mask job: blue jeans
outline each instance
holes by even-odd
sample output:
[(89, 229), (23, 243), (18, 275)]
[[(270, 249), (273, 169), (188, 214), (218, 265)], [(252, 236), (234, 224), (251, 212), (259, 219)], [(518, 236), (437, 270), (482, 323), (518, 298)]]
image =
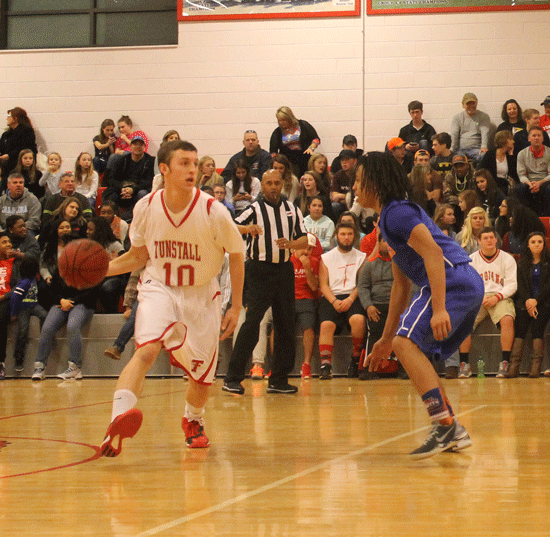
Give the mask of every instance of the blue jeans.
[(82, 363), (81, 353), (82, 347), (82, 340), (81, 331), (83, 326), (92, 319), (95, 310), (87, 308), (83, 304), (78, 304), (68, 311), (63, 311), (60, 307), (56, 306), (52, 307), (48, 313), (41, 332), (38, 345), (38, 352), (36, 361), (41, 362), (46, 366), (53, 344), (54, 336), (63, 324), (67, 323), (67, 335), (69, 350), (69, 360), (80, 368)]
[(15, 364), (22, 365), (24, 362), (25, 354), (25, 350), (28, 340), (28, 335), (31, 315), (39, 318), (41, 327), (42, 327), (47, 316), (47, 311), (40, 305), (38, 304), (32, 308), (24, 309), (17, 314), (18, 326), (14, 351)]
[(131, 313), (121, 329), (119, 334), (117, 338), (114, 343), (114, 346), (122, 353), (124, 350), (126, 345), (130, 340), (134, 334), (135, 322), (136, 315), (138, 304), (138, 300), (136, 300), (133, 305)]
[(473, 148), (468, 148), (460, 149), (456, 152), (458, 153), (466, 155), (470, 163), (472, 163), (475, 169), (476, 164), (480, 161), (483, 155), (484, 154), (480, 154), (480, 148), (475, 148), (471, 147)]

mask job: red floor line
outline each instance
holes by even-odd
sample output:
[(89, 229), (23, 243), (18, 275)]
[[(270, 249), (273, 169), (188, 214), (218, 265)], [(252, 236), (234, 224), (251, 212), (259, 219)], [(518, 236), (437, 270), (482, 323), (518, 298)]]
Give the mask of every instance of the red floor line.
[[(34, 415), (64, 411), (90, 407), (108, 404), (112, 404), (112, 401), (93, 403), (89, 404), (70, 407), (57, 408), (55, 409), (37, 411), (26, 413), (0, 417), (0, 421), (8, 419), (16, 418)], [(174, 390), (176, 391), (171, 391), (157, 394), (153, 394), (140, 397), (140, 399), (144, 399), (152, 397), (156, 397), (176, 393), (182, 393), (187, 390)]]
[(13, 439), (26, 440), (43, 441), (63, 443), (72, 444), (91, 448), (95, 453), (93, 456), (83, 460), (55, 467), (48, 468), (4, 476), (0, 476), (0, 479), (4, 479), (37, 474), (62, 469), (78, 465), (88, 463), (101, 457), (100, 451), (98, 446), (88, 444), (79, 442), (70, 441), (55, 439), (31, 438), (25, 437), (19, 437), (5, 436), (4, 439)]

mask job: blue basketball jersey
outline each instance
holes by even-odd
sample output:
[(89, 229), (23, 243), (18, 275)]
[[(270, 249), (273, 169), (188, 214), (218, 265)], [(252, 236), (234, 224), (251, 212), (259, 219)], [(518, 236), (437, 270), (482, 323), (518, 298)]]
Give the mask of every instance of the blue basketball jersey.
[(405, 275), (413, 282), (421, 287), (429, 283), (423, 259), (416, 251), (407, 244), (413, 229), (419, 224), (423, 224), (427, 227), (435, 241), (442, 249), (446, 266), (451, 267), (461, 264), (470, 262), (470, 258), (463, 248), (454, 240), (442, 232), (428, 215), (418, 205), (406, 200), (393, 200), (384, 206), (380, 214), (379, 225), (381, 234), (395, 252), (393, 260)]

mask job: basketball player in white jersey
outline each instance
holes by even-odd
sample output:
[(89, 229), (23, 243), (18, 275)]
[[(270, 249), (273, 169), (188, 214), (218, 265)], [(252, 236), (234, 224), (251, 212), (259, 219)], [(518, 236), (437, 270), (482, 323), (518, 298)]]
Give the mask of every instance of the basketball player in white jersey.
[[(132, 246), (128, 252), (110, 263), (108, 276), (130, 272), (145, 266), (138, 287), (138, 306), (135, 330), (136, 351), (120, 375), (114, 396), (112, 420), (100, 449), (103, 456), (113, 457), (120, 454), (122, 439), (134, 436), (140, 428), (143, 417), (142, 412), (134, 407), (141, 392), (145, 376), (163, 347), (169, 352), (172, 364), (186, 371), (189, 381), (182, 425), (188, 448), (208, 448), (209, 442), (204, 432), (203, 415), (208, 396), (208, 387), (213, 381), (217, 364), (220, 324), (223, 332), (221, 339), (228, 337), (234, 330), (242, 304), (242, 292), (244, 276), (244, 252), (242, 238), (227, 209), (211, 197), (194, 187), (198, 161), (196, 148), (187, 141), (174, 141), (162, 146), (158, 154), (159, 168), (164, 178), (164, 188), (146, 196), (136, 204), (130, 234)], [(219, 287), (216, 277), (223, 263), (224, 251), (228, 251), (232, 289), (232, 305), (222, 320)], [(112, 445), (118, 435), (118, 447)]]

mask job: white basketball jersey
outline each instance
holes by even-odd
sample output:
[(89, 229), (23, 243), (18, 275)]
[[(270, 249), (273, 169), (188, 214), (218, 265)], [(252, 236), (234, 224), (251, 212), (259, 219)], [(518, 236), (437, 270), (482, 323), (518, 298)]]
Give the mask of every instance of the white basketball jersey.
[(349, 294), (354, 290), (357, 285), (357, 277), (358, 271), (366, 257), (366, 254), (354, 248), (349, 252), (343, 253), (337, 247), (321, 255), (321, 258), (328, 270), (329, 278), (329, 287), (335, 295), (342, 295)]
[(159, 190), (144, 197), (135, 206), (133, 219), (130, 229), (131, 244), (136, 247), (147, 246), (149, 257), (146, 267), (147, 274), (141, 278), (150, 277), (170, 287), (197, 286), (206, 284), (218, 275), (224, 261), (224, 252), (233, 253), (243, 252), (243, 243), (242, 238), (228, 210), (221, 204), (205, 193), (194, 188), (192, 202), (179, 214), (170, 213), (164, 199), (164, 190)]

